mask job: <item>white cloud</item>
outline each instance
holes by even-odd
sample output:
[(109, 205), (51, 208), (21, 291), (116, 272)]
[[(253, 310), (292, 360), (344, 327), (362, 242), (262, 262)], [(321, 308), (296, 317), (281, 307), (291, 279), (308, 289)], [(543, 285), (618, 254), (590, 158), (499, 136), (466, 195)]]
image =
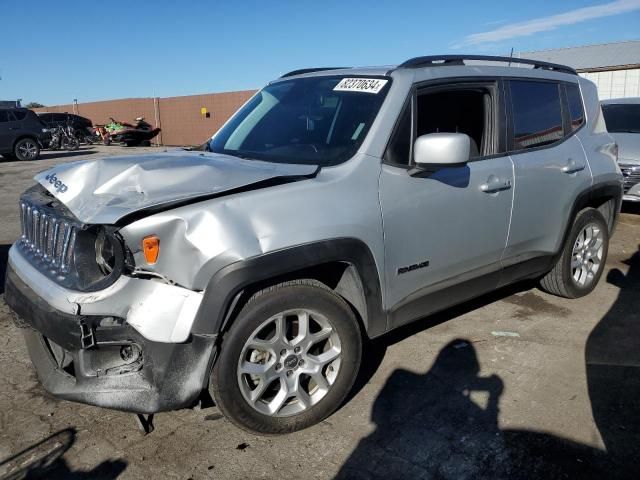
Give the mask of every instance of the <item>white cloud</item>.
[(618, 0), (610, 3), (588, 7), (584, 7), (560, 14), (530, 20), (516, 23), (485, 32), (472, 34), (465, 37), (461, 44), (455, 47), (469, 46), (501, 41), (513, 38), (531, 35), (535, 33), (552, 30), (562, 26), (575, 24), (589, 20), (616, 15), (640, 9), (640, 0)]

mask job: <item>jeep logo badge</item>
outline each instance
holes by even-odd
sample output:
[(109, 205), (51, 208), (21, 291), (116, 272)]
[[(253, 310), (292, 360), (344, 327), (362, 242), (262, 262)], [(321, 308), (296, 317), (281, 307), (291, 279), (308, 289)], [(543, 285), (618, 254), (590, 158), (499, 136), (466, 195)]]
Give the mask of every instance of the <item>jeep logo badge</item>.
[(49, 183), (53, 185), (58, 193), (65, 193), (68, 189), (67, 185), (62, 182), (62, 181), (58, 179), (55, 173), (51, 173), (45, 177), (49, 182)]
[(299, 362), (297, 357), (294, 355), (290, 355), (284, 360), (284, 364), (285, 368), (290, 369), (297, 367)]

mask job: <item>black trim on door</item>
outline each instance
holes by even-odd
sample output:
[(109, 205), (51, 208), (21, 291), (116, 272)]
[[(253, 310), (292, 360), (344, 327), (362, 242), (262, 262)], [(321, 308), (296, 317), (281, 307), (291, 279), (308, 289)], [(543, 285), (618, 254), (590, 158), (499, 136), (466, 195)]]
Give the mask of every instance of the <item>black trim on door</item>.
[[(397, 119), (382, 156), (384, 164), (391, 166), (408, 170), (413, 167), (413, 144), (416, 138), (416, 128), (417, 96), (426, 90), (433, 91), (444, 90), (478, 88), (487, 88), (492, 90), (491, 94), (493, 109), (492, 113), (494, 144), (497, 151), (490, 155), (476, 157), (468, 162), (479, 161), (506, 156), (507, 134), (506, 124), (507, 118), (505, 107), (504, 83), (502, 77), (491, 76), (481, 77), (458, 77), (442, 78), (414, 84), (409, 93), (400, 114)], [(392, 141), (393, 141), (408, 102), (411, 102), (411, 124), (412, 132), (410, 150), (410, 156), (408, 164), (401, 164), (393, 162), (387, 160), (387, 152)]]

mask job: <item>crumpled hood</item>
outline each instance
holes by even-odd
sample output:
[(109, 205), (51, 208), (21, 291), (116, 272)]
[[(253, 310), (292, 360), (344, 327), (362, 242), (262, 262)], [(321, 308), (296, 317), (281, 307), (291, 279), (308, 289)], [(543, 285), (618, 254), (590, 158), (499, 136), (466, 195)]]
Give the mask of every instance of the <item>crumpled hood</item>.
[(38, 174), (34, 178), (69, 209), (81, 222), (89, 224), (114, 224), (129, 214), (150, 208), (218, 194), (277, 178), (312, 176), (319, 168), (315, 165), (282, 164), (253, 160), (247, 160), (225, 155), (194, 151), (175, 150), (137, 156), (106, 157), (94, 160), (63, 164)]
[(619, 150), (618, 152), (618, 156), (620, 163), (635, 163), (640, 164), (640, 134), (636, 133), (609, 133), (615, 140), (618, 145)]

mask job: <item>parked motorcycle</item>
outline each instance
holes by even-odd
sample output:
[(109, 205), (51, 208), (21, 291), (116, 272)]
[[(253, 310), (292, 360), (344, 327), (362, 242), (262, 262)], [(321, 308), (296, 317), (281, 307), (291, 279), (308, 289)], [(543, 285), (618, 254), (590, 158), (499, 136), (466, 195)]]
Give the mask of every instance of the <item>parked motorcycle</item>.
[(49, 130), (51, 137), (48, 148), (54, 150), (64, 149), (67, 150), (79, 150), (79, 141), (72, 126), (70, 125), (57, 125), (57, 126)]

